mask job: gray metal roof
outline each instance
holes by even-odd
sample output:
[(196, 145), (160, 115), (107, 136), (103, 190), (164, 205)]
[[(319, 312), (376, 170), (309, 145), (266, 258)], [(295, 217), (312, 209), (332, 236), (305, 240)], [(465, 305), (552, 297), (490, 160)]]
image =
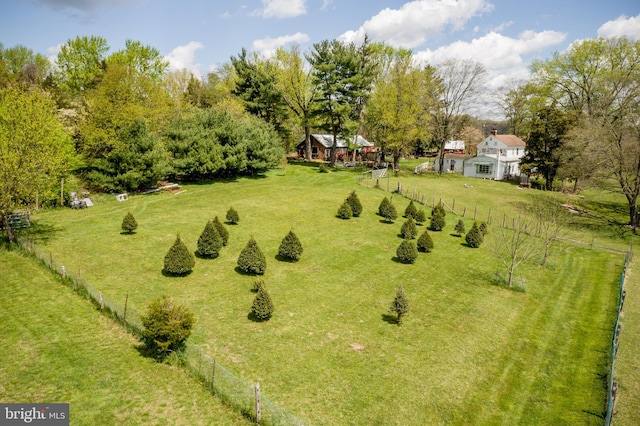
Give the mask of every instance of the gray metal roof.
[[(329, 134), (312, 134), (311, 137), (316, 139), (320, 143), (327, 148), (331, 148), (333, 145), (333, 135)], [(355, 143), (359, 146), (364, 147), (372, 147), (375, 145), (368, 141), (360, 135), (358, 135), (356, 140), (354, 136)], [(336, 142), (336, 148), (346, 148), (348, 145), (342, 137), (338, 136)]]

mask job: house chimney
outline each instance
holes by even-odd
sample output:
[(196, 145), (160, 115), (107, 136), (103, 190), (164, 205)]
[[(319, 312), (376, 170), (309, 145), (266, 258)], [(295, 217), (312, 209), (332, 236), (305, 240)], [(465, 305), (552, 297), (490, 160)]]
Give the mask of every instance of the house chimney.
[(497, 136), (497, 129), (492, 129), (491, 134), (495, 136), (496, 134)]

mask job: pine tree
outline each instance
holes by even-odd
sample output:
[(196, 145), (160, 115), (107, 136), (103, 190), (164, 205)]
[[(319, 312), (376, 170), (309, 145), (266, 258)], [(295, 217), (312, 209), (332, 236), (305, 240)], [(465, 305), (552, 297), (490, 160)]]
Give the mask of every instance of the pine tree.
[(408, 218), (402, 226), (401, 229), (401, 233), (404, 239), (413, 239), (416, 237), (417, 233), (417, 229), (412, 217), (410, 215)]
[(445, 219), (443, 215), (438, 211), (435, 208), (434, 210), (431, 217), (430, 226), (429, 228), (434, 231), (441, 231), (445, 226)]
[(419, 251), (428, 253), (431, 252), (434, 247), (434, 244), (432, 239), (430, 235), (426, 229), (425, 230), (420, 236), (417, 241), (417, 248)]
[(465, 225), (463, 220), (461, 219), (459, 219), (454, 229), (457, 235), (461, 235), (465, 233)]
[(136, 220), (132, 214), (131, 212), (128, 212), (123, 219), (121, 226), (123, 233), (130, 234), (134, 233), (137, 228), (138, 225)]
[(426, 215), (425, 211), (421, 209), (416, 212), (414, 216), (414, 220), (419, 224), (426, 222)]
[(415, 219), (415, 217), (417, 212), (417, 208), (415, 206), (413, 202), (413, 200), (411, 200), (405, 210), (404, 215), (407, 218), (411, 218)]
[(197, 250), (198, 256), (206, 258), (215, 258), (219, 256), (220, 250), (223, 246), (223, 241), (214, 225), (212, 221), (208, 221), (204, 229), (197, 242)]
[(397, 324), (400, 325), (402, 324), (402, 317), (409, 312), (409, 303), (407, 298), (404, 292), (402, 285), (400, 285), (397, 290), (396, 295), (390, 307), (390, 312), (397, 314)]
[(259, 289), (265, 285), (264, 281), (261, 279), (256, 279), (254, 282), (252, 290), (254, 292), (258, 292)]
[(432, 210), (432, 216), (437, 215), (444, 217), (446, 216), (446, 212), (442, 203), (443, 202), (439, 202)]
[(418, 255), (417, 249), (415, 244), (409, 240), (404, 239), (398, 247), (396, 251), (396, 255), (398, 259), (399, 259), (401, 263), (410, 264), (414, 263)]
[(474, 248), (478, 248), (482, 244), (483, 240), (483, 236), (476, 222), (475, 221), (472, 227), (466, 235), (465, 240), (470, 247)]
[(247, 244), (240, 254), (237, 263), (240, 270), (245, 273), (249, 274), (262, 275), (266, 269), (266, 258), (254, 239), (251, 237)]
[(181, 239), (179, 233), (174, 243), (164, 258), (164, 267), (163, 272), (168, 275), (181, 276), (187, 275), (192, 272), (192, 270), (195, 265), (195, 260), (193, 255), (189, 250)]
[(303, 252), (303, 248), (300, 241), (296, 235), (293, 231), (289, 231), (280, 244), (278, 252), (279, 256), (287, 260), (293, 261), (297, 261), (301, 256)]
[(213, 223), (216, 229), (222, 240), (223, 244), (223, 246), (226, 246), (228, 242), (229, 234), (227, 230), (217, 217), (219, 216), (215, 216)]
[(389, 199), (386, 196), (382, 201), (379, 206), (378, 213), (383, 217), (389, 222), (393, 222), (397, 217), (397, 212), (395, 208)]
[(484, 238), (488, 233), (488, 227), (486, 223), (487, 222), (483, 222), (479, 225), (479, 229)]
[(268, 293), (266, 287), (263, 282), (263, 284), (258, 286), (257, 292), (252, 305), (251, 312), (254, 318), (259, 321), (265, 321), (270, 319), (274, 310), (274, 306), (269, 294)]
[(356, 194), (355, 190), (350, 193), (346, 200), (349, 205), (351, 208), (352, 213), (353, 217), (359, 217), (362, 211), (362, 206), (360, 201)]
[(232, 224), (237, 224), (239, 221), (239, 215), (237, 211), (232, 207), (230, 207), (226, 214), (226, 220)]
[(353, 215), (353, 213), (348, 201), (345, 201), (339, 208), (336, 216), (342, 219), (350, 219)]
[(147, 307), (146, 313), (140, 317), (144, 328), (141, 338), (144, 344), (151, 354), (158, 359), (163, 359), (172, 352), (180, 350), (189, 336), (194, 322), (194, 315), (188, 308), (182, 305), (174, 303), (169, 296), (163, 295), (151, 302)]

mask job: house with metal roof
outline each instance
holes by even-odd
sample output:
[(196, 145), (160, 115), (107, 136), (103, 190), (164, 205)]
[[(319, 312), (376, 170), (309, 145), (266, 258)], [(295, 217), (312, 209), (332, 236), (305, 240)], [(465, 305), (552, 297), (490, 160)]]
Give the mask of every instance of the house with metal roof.
[[(362, 154), (370, 153), (374, 149), (374, 144), (368, 141), (360, 135), (354, 137), (353, 142), (350, 147), (346, 140), (338, 135), (335, 148), (333, 145), (333, 135), (329, 134), (311, 134), (311, 159), (328, 160), (331, 156), (331, 150), (336, 149), (336, 159), (343, 159), (347, 158), (348, 154), (352, 152), (354, 148)], [(306, 146), (305, 139), (297, 145), (296, 149), (299, 157), (306, 158)]]
[(477, 149), (477, 155), (464, 161), (464, 176), (501, 180), (510, 178), (520, 176), (520, 159), (525, 155), (526, 149), (526, 143), (521, 139), (514, 135), (500, 135), (494, 130), (488, 137), (478, 144)]

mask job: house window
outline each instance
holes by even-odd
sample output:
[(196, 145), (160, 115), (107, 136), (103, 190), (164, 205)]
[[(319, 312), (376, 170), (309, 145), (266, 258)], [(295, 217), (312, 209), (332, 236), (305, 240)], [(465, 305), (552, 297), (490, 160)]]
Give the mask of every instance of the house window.
[(492, 174), (493, 165), (491, 164), (476, 164), (476, 173), (479, 174)]
[(318, 147), (314, 146), (313, 148), (312, 146), (312, 158), (317, 158), (318, 156)]

